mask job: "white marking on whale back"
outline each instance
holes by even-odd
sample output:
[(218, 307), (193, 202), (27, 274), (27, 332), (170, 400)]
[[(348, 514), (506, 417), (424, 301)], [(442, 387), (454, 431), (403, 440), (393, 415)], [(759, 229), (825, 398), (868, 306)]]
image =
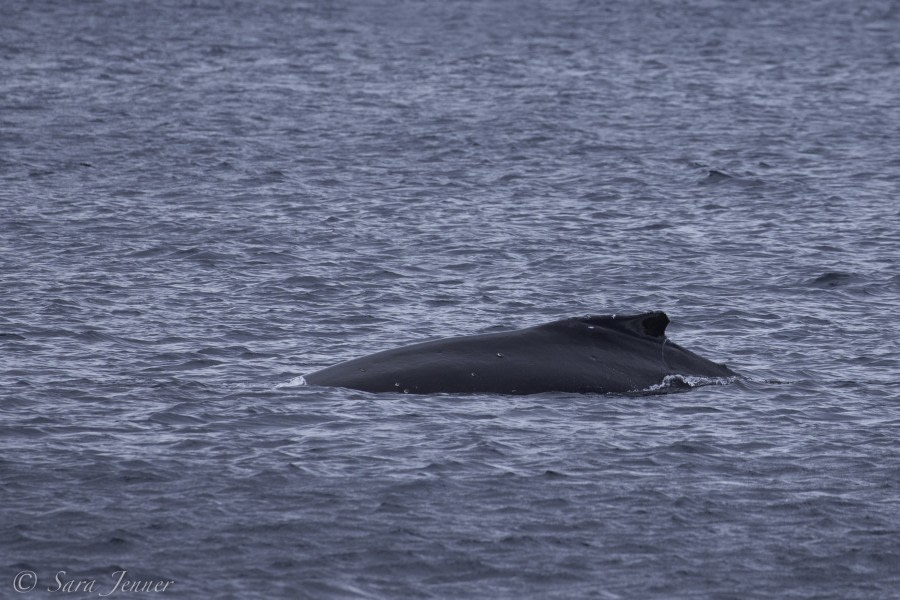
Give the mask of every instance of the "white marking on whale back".
[(303, 376), (299, 376), (291, 379), (290, 381), (276, 384), (274, 389), (283, 388), (300, 387), (308, 385), (307, 382)]

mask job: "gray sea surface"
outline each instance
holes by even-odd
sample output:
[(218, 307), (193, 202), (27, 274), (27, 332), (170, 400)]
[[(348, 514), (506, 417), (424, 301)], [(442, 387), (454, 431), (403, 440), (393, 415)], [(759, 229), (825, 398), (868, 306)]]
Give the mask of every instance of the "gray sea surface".
[[(348, 1), (0, 0), (0, 598), (126, 596), (169, 598), (436, 599), (899, 598), (900, 594), (900, 6), (896, 1), (542, 0)], [(583, 314), (633, 313), (666, 310), (671, 339), (744, 375), (738, 382), (654, 395), (419, 396), (366, 393), (299, 385), (302, 373), (379, 350), (435, 337), (502, 331)], [(171, 584), (156, 592), (127, 592), (117, 580)]]

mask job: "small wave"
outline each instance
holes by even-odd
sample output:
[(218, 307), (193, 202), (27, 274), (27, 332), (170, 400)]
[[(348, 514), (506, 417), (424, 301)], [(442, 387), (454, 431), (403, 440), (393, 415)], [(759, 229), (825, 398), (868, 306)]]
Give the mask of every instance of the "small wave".
[(854, 273), (834, 271), (825, 273), (809, 282), (809, 285), (813, 287), (826, 288), (843, 287), (855, 281), (857, 277)]
[(747, 172), (739, 174), (728, 173), (714, 169), (708, 169), (705, 176), (696, 183), (702, 186), (735, 185), (740, 187), (749, 188), (757, 187), (766, 184), (763, 180), (757, 177), (751, 172)]
[(304, 377), (302, 376), (298, 376), (286, 382), (279, 383), (275, 385), (275, 389), (284, 388), (300, 387), (308, 385)]
[(733, 176), (718, 170), (713, 169), (709, 169), (706, 176), (698, 183), (705, 184), (717, 184), (721, 183), (726, 182), (733, 179)]

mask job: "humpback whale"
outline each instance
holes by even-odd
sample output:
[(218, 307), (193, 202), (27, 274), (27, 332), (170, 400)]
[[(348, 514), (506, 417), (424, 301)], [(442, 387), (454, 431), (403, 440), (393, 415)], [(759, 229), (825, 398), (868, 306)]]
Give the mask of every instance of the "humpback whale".
[(586, 393), (602, 394), (664, 390), (668, 381), (697, 377), (714, 381), (738, 376), (727, 366), (710, 361), (670, 341), (664, 334), (670, 319), (663, 311), (632, 315), (593, 315), (563, 319), (518, 330), (438, 339), (379, 352), (334, 365), (303, 376), (308, 385), (341, 387), (375, 393), (384, 392), (419, 394), (450, 393), (481, 393), (522, 395), (546, 392)]

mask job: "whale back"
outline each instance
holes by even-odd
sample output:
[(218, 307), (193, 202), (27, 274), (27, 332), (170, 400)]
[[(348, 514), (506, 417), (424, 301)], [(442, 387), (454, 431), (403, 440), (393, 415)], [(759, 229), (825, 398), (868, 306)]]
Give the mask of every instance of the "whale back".
[(564, 319), (519, 330), (439, 339), (388, 350), (335, 365), (307, 375), (305, 379), (309, 385), (336, 386), (372, 392), (525, 394), (547, 392), (602, 393), (637, 391), (659, 383), (668, 375), (676, 374), (725, 378), (734, 374), (728, 368), (706, 360), (668, 340), (664, 334), (669, 321), (665, 313), (658, 311), (633, 315), (593, 315)]

